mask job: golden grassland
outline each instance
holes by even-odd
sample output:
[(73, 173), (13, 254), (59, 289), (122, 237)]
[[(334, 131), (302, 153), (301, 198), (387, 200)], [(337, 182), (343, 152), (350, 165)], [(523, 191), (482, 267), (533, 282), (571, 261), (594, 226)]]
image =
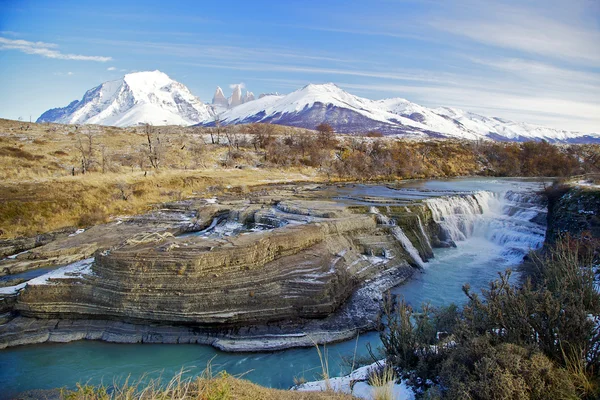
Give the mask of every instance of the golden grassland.
[(185, 400), (190, 399), (213, 400), (318, 400), (326, 399), (341, 400), (352, 400), (353, 396), (329, 390), (322, 392), (307, 392), (273, 389), (264, 387), (243, 379), (243, 375), (233, 376), (223, 371), (214, 375), (210, 362), (207, 367), (198, 377), (184, 377), (184, 370), (177, 374), (167, 383), (163, 384), (160, 379), (143, 379), (133, 382), (128, 379), (123, 382), (116, 382), (110, 386), (103, 385), (95, 386), (79, 383), (75, 390), (61, 390), (61, 398), (65, 400), (144, 400), (171, 399)]
[[(211, 196), (228, 191), (243, 192), (254, 186), (280, 182), (323, 181), (323, 177), (312, 168), (255, 167), (257, 157), (250, 150), (240, 149), (243, 157), (233, 168), (221, 166), (229, 150), (227, 146), (210, 144), (210, 138), (189, 128), (170, 127), (162, 128), (162, 165), (157, 169), (152, 167), (147, 159), (147, 138), (142, 128), (121, 128), (92, 126), (80, 127), (54, 124), (37, 124), (6, 120), (0, 120), (0, 237), (8, 238), (45, 232), (69, 226), (84, 226), (106, 221), (111, 217), (141, 213), (160, 203), (194, 197)], [(79, 148), (83, 145), (84, 151), (88, 151), (88, 135), (92, 136), (92, 152), (93, 162), (90, 169), (83, 175), (81, 164), (82, 153)]]

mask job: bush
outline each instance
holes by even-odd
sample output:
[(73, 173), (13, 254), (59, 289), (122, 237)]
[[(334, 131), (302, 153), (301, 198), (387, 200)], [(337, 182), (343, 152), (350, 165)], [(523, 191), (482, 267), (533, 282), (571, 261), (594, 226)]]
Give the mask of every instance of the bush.
[(108, 216), (104, 210), (96, 209), (91, 211), (81, 214), (78, 221), (78, 226), (82, 227), (86, 227), (108, 222)]
[(384, 322), (380, 335), (389, 362), (402, 371), (409, 383), (424, 393), (426, 398), (521, 399), (538, 399), (597, 398), (600, 365), (600, 296), (594, 285), (594, 268), (599, 262), (600, 246), (597, 241), (587, 239), (575, 240), (567, 236), (560, 239), (542, 255), (532, 254), (528, 265), (524, 272), (528, 277), (522, 285), (509, 284), (510, 272), (504, 273), (479, 295), (471, 292), (467, 285), (464, 290), (470, 301), (460, 310), (454, 306), (439, 311), (425, 305), (418, 314), (402, 301), (384, 307)]

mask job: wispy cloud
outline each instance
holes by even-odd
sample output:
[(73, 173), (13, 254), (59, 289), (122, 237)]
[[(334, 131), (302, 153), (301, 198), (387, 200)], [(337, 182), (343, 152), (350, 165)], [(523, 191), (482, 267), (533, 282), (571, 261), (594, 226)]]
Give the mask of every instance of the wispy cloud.
[(486, 89), (468, 87), (460, 88), (445, 85), (433, 86), (409, 85), (398, 85), (339, 83), (342, 88), (359, 92), (364, 95), (379, 92), (407, 96), (413, 101), (432, 107), (452, 105), (458, 107), (492, 116), (501, 116), (519, 121), (552, 126), (558, 128), (591, 132), (600, 126), (600, 104), (593, 101), (581, 101), (550, 96), (512, 92), (500, 84), (496, 85), (491, 85)]
[(108, 67), (107, 70), (110, 71), (114, 71), (118, 68), (114, 67)]
[(0, 37), (0, 50), (16, 50), (27, 54), (38, 55), (47, 58), (69, 60), (91, 61), (100, 62), (107, 62), (112, 60), (112, 57), (96, 56), (91, 56), (63, 53), (57, 50), (58, 46), (57, 44), (41, 42), (34, 42), (23, 40), (17, 40)]
[(244, 89), (245, 88), (245, 84), (242, 82), (240, 83), (229, 84), (229, 88), (233, 90), (239, 87), (240, 89)]
[[(486, 45), (512, 50), (531, 55), (540, 55), (554, 59), (558, 59), (598, 66), (600, 65), (600, 33), (595, 24), (588, 24), (581, 14), (586, 12), (585, 2), (579, 2), (578, 15), (572, 15), (574, 11), (565, 9), (572, 6), (567, 2), (557, 5), (550, 1), (546, 4), (534, 1), (524, 1), (517, 5), (506, 2), (486, 2), (464, 1), (471, 6), (463, 15), (443, 16), (435, 16), (430, 23), (436, 29)], [(597, 5), (589, 1), (587, 7), (589, 12), (597, 12)]]
[(212, 41), (208, 42), (181, 43), (177, 42), (165, 42), (118, 40), (90, 39), (75, 38), (79, 40), (83, 40), (87, 43), (122, 47), (131, 49), (132, 52), (186, 58), (195, 58), (219, 60), (244, 61), (261, 60), (261, 61), (292, 60), (307, 62), (316, 62), (325, 61), (347, 63), (358, 61), (347, 57), (337, 57), (329, 53), (315, 54), (314, 50), (301, 49), (295, 50), (285, 47), (273, 47), (267, 48), (221, 44)]

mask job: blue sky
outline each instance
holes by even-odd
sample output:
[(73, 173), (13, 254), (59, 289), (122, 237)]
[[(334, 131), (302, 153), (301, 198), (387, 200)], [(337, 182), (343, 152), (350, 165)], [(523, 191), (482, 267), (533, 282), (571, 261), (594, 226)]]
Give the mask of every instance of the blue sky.
[(333, 82), (352, 93), (369, 98), (402, 97), (426, 106), (453, 106), (488, 115), (572, 130), (600, 133), (600, 0), (565, 0), (477, 1), (472, 0), (266, 1), (168, 1), (58, 0), (52, 1), (0, 0), (0, 117), (34, 119), (47, 109), (66, 105), (74, 99), (80, 99), (85, 91), (105, 81), (117, 79), (127, 72), (158, 69), (188, 86), (202, 101), (210, 101), (217, 84), (227, 92), (230, 84), (242, 83), (256, 94), (263, 92), (291, 92), (308, 83)]

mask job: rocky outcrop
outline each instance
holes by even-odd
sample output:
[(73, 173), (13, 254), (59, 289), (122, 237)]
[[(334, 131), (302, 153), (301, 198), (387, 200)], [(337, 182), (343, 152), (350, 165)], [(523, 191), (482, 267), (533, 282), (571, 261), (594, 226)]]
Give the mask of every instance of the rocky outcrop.
[(97, 253), (92, 275), (77, 278), (76, 285), (71, 282), (27, 287), (20, 295), (17, 308), (24, 316), (43, 318), (61, 317), (78, 318), (115, 318), (138, 322), (162, 322), (201, 325), (238, 325), (264, 323), (286, 319), (324, 317), (335, 311), (351, 294), (358, 283), (372, 276), (376, 271), (371, 261), (363, 255), (373, 253), (373, 242), (395, 254), (393, 261), (388, 263), (398, 267), (404, 263), (403, 249), (395, 239), (378, 228), (373, 216), (354, 216), (283, 227), (266, 232), (227, 238), (208, 239), (203, 237), (168, 238), (154, 242), (138, 244), (126, 244), (110, 251)]
[(47, 244), (55, 240), (66, 237), (78, 230), (74, 227), (69, 228), (66, 228), (56, 231), (45, 233), (30, 237), (21, 237), (13, 239), (0, 240), (0, 259), (1, 259)]
[(214, 105), (221, 106), (227, 108), (228, 106), (228, 101), (224, 94), (222, 90), (218, 85), (212, 100), (212, 104)]
[(229, 107), (232, 108), (237, 106), (243, 103), (241, 85), (235, 85), (231, 96), (229, 99)]
[(567, 233), (573, 236), (585, 235), (596, 238), (600, 237), (600, 189), (591, 187), (566, 186), (556, 185), (546, 190), (548, 198), (548, 220), (546, 238), (546, 243), (550, 244), (557, 240), (559, 235)]
[[(378, 207), (348, 207), (338, 202), (318, 201), (294, 191), (273, 191), (271, 195), (260, 195), (208, 203), (202, 200), (166, 205), (161, 211), (90, 229), (84, 233), (40, 247), (37, 254), (48, 262), (54, 256), (64, 261), (95, 257), (66, 267), (17, 287), (0, 289), (4, 313), (10, 321), (0, 327), (0, 347), (47, 341), (67, 341), (85, 338), (128, 342), (207, 343), (229, 351), (269, 350), (348, 339), (360, 331), (376, 328), (382, 293), (409, 278), (432, 255), (431, 240), (438, 228), (425, 204)], [(399, 229), (413, 244), (409, 246), (398, 237)]]
[[(168, 232), (172, 234), (177, 234), (195, 229), (196, 224), (203, 224), (195, 218), (195, 212), (190, 210), (194, 205), (187, 205), (176, 205), (172, 208), (156, 211), (149, 214), (123, 219), (109, 224), (94, 226), (89, 229), (67, 234), (58, 234), (50, 237), (48, 243), (13, 257), (0, 260), (0, 276), (17, 274), (41, 267), (65, 265), (92, 256), (94, 252), (100, 249), (108, 249), (135, 235), (141, 235), (159, 232)], [(209, 206), (205, 211), (209, 213), (217, 211)]]
[(255, 96), (252, 92), (248, 91), (247, 91), (242, 100), (244, 104), (245, 103), (255, 100)]

